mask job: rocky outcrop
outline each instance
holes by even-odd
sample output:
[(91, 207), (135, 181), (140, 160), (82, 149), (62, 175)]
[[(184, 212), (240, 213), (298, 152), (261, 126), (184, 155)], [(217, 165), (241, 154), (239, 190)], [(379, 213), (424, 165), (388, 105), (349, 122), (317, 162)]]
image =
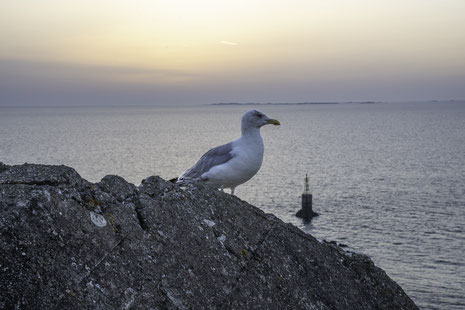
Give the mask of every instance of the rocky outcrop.
[(347, 253), (336, 245), (321, 243), (311, 236), (238, 198), (200, 184), (181, 188), (156, 176), (146, 178), (138, 188), (117, 176), (107, 176), (98, 183), (92, 184), (81, 178), (74, 169), (64, 166), (31, 165), (11, 166), (0, 164), (0, 270), (1, 284), (0, 308), (7, 309), (418, 309), (405, 292), (365, 255)]

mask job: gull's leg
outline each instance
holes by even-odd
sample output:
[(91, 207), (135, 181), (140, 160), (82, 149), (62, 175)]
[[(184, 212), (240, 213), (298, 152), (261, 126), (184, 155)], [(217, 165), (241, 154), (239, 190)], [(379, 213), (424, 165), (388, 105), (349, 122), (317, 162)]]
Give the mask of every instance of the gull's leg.
[(224, 185), (221, 185), (220, 189), (223, 193), (224, 191)]
[(234, 195), (234, 192), (236, 187), (231, 187), (231, 195)]

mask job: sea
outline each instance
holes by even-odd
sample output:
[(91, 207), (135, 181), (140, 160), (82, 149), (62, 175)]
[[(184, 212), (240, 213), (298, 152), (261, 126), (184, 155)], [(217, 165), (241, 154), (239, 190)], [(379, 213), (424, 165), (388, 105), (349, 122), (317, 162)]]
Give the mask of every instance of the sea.
[[(137, 185), (147, 176), (157, 175), (169, 180), (193, 165), (208, 149), (240, 137), (240, 116), (249, 109), (257, 109), (281, 122), (281, 126), (264, 126), (261, 130), (265, 145), (264, 163), (256, 176), (235, 190), (238, 197), (322, 240), (333, 241), (346, 246), (348, 250), (366, 254), (393, 279), (400, 285), (421, 309), (465, 309), (465, 101), (436, 101), (432, 102), (397, 102), (318, 104), (276, 104), (160, 106), (100, 106), (0, 107), (0, 161), (10, 165), (23, 163), (62, 164), (73, 167), (85, 179), (95, 183), (107, 174), (116, 174)], [(294, 216), (300, 207), (306, 173), (309, 178), (310, 190), (313, 195), (313, 209), (320, 215), (310, 221)]]

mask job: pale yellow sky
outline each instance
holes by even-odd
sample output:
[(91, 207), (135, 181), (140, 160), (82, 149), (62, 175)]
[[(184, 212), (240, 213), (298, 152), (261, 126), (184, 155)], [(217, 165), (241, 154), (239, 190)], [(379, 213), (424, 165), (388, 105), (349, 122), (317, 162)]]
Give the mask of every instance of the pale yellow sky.
[[(433, 75), (440, 79), (465, 78), (465, 0), (408, 0), (378, 1), (374, 0), (286, 1), (193, 1), (107, 0), (95, 1), (19, 0), (0, 3), (0, 61), (7, 69), (0, 78), (7, 81), (12, 75), (17, 83), (26, 78), (28, 83), (46, 76), (50, 81), (68, 79), (70, 89), (73, 83), (81, 85), (87, 81), (104, 85), (132, 85), (138, 87), (172, 87), (174, 91), (190, 91), (197, 86), (196, 93), (202, 93), (201, 88), (210, 85), (218, 85), (225, 89), (231, 84), (239, 93), (241, 83), (246, 83), (250, 99), (254, 100), (252, 83), (257, 83), (257, 99), (269, 98), (262, 95), (269, 85), (282, 87), (282, 94), (275, 94), (268, 99), (273, 102), (273, 96), (284, 99), (295, 91), (287, 91), (285, 87), (304, 89), (306, 84), (326, 84), (317, 89), (318, 97), (331, 98), (329, 92), (338, 93), (334, 97), (340, 98), (354, 96), (350, 92), (337, 90), (340, 83), (378, 79), (384, 83), (390, 79), (414, 80)], [(289, 99), (305, 98), (312, 99), (312, 93), (302, 93)], [(216, 96), (206, 96), (205, 100), (222, 100), (221, 93)], [(465, 95), (457, 90), (451, 96)], [(374, 97), (375, 93), (367, 91), (367, 96)], [(223, 97), (234, 99), (229, 93)], [(447, 95), (445, 90), (437, 96)], [(356, 95), (363, 98), (363, 92)]]

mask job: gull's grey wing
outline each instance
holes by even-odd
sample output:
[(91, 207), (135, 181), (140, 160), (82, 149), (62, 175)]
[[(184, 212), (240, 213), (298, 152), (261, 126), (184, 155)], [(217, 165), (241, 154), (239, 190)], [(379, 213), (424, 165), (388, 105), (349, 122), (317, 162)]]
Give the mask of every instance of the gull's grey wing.
[(200, 159), (193, 167), (189, 169), (179, 178), (178, 183), (180, 183), (199, 178), (202, 174), (208, 171), (213, 167), (224, 164), (234, 157), (231, 153), (232, 149), (232, 142), (219, 146), (212, 149), (205, 153)]

